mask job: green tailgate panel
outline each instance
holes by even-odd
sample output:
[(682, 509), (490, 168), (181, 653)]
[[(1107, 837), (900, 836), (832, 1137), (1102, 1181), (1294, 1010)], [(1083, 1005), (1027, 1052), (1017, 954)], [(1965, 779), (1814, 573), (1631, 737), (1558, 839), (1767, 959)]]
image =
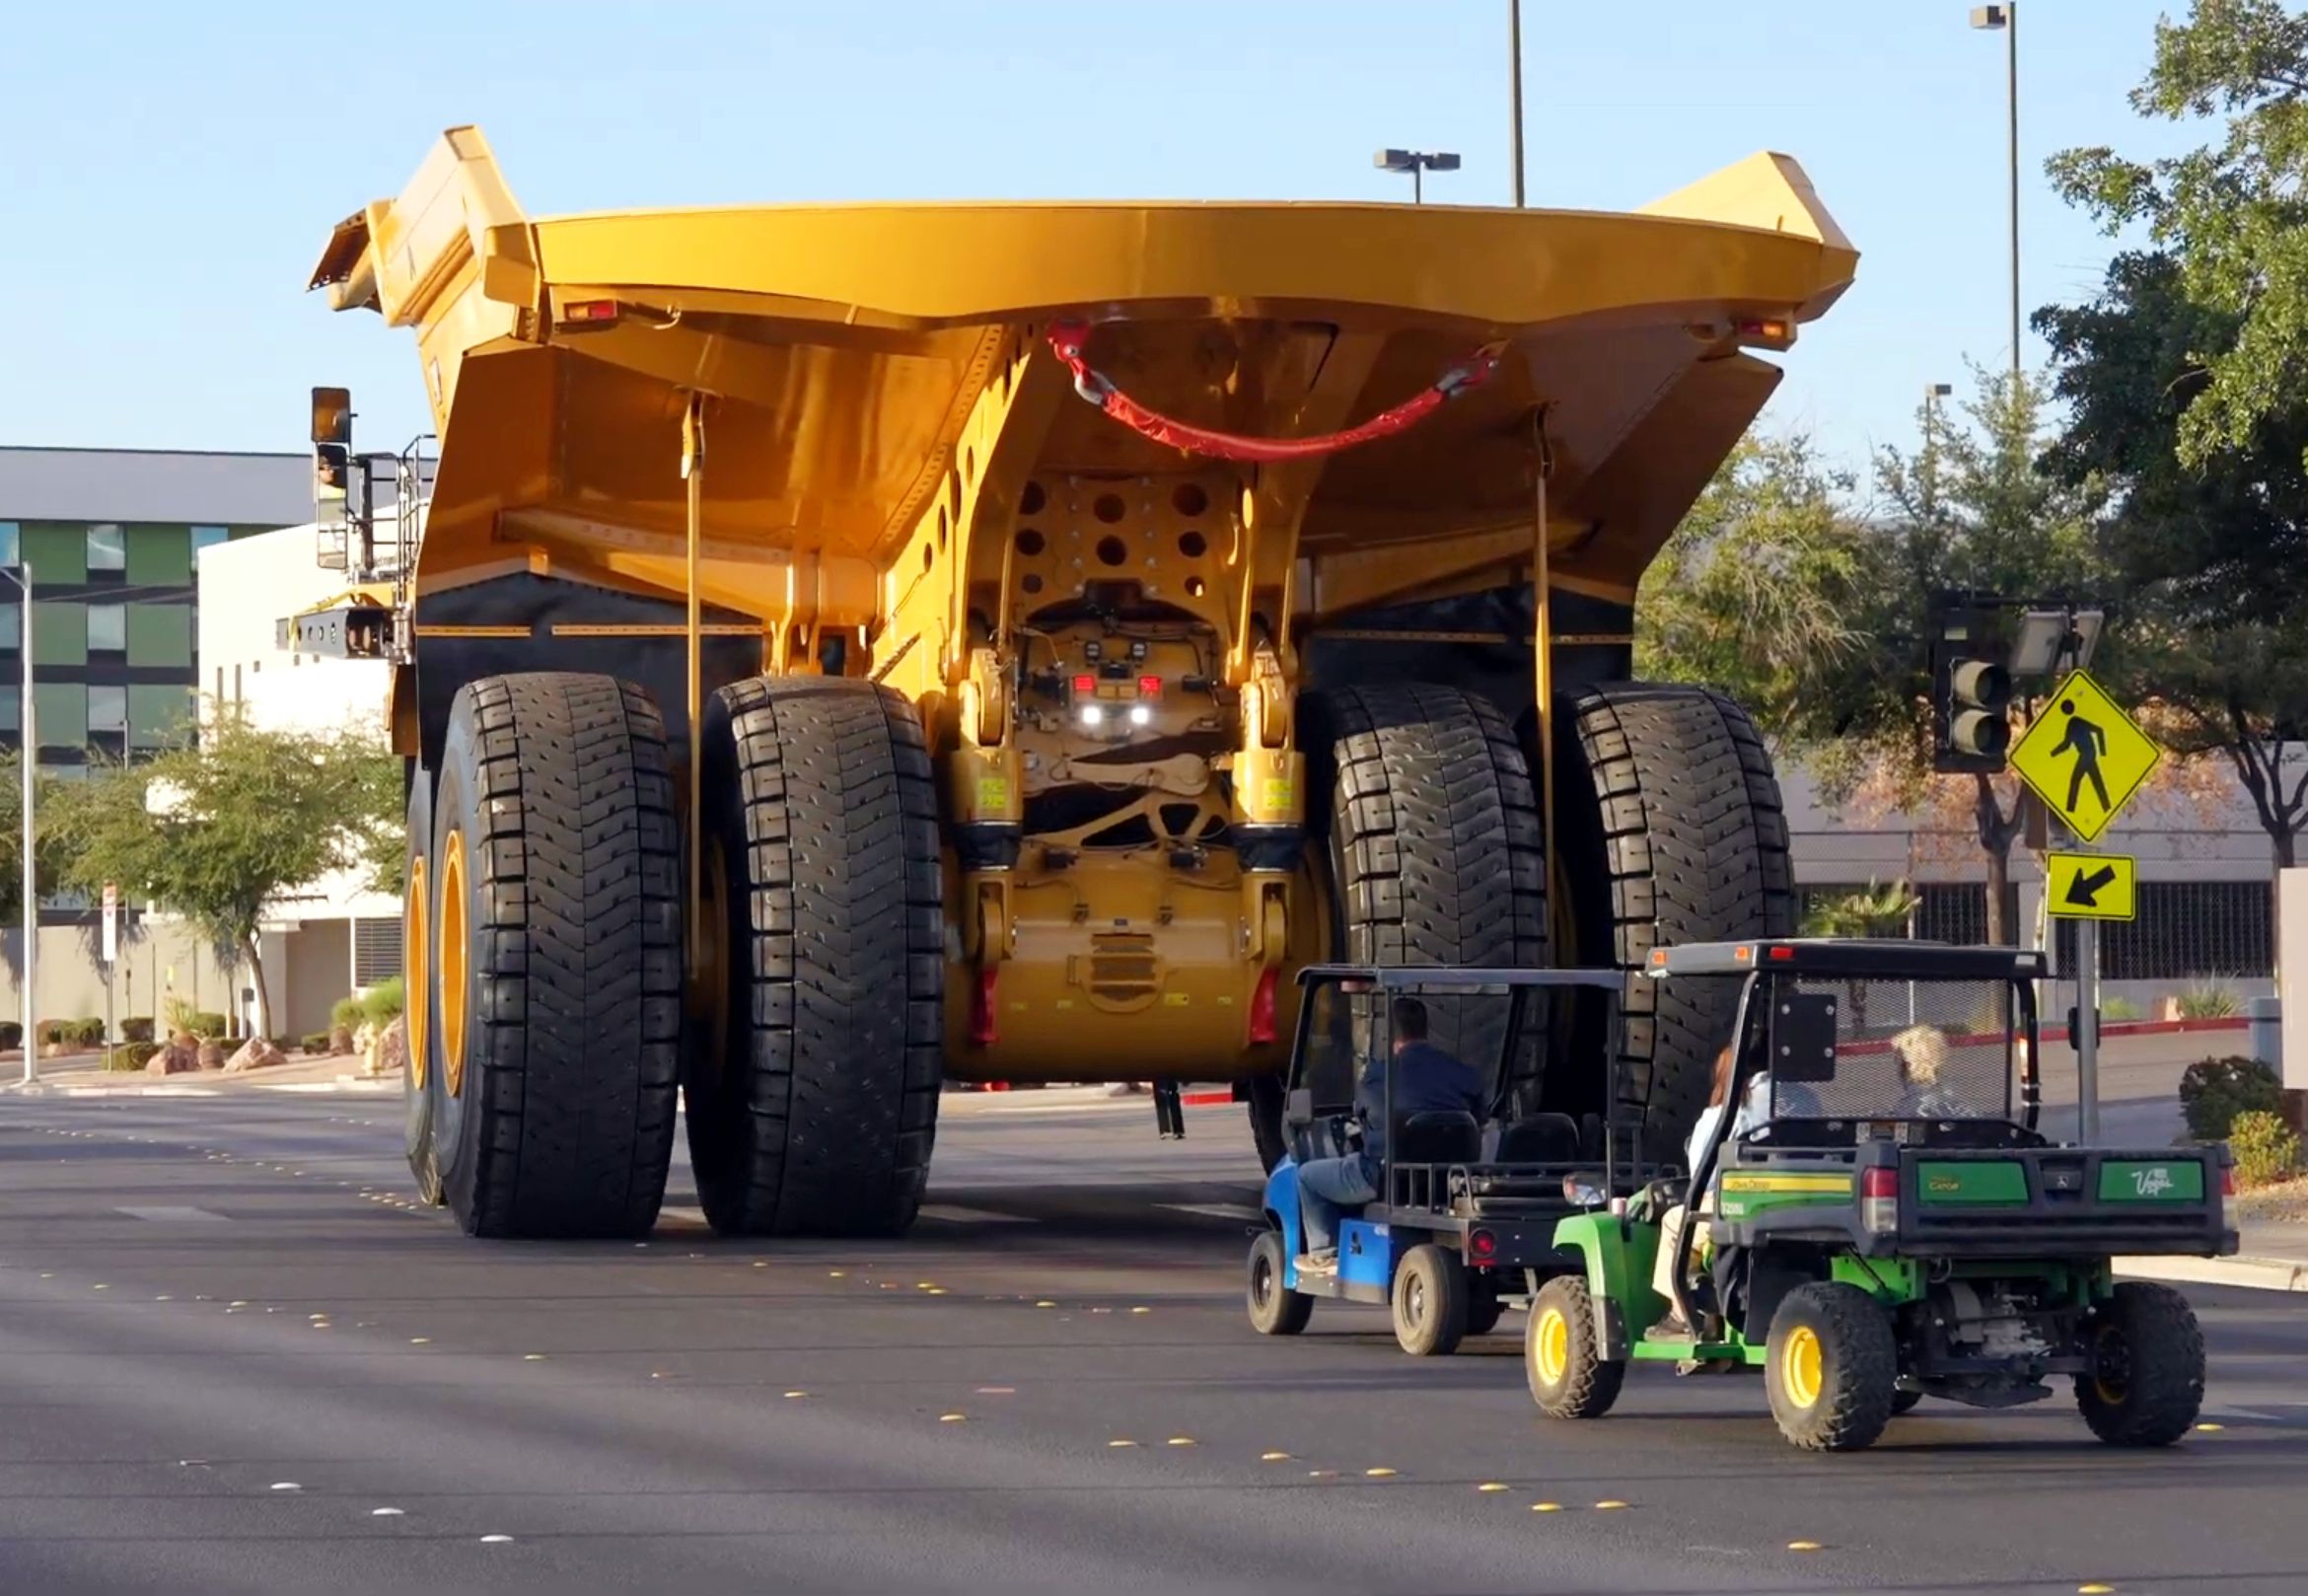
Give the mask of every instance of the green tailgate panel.
[(1967, 1205), (2025, 1204), (2030, 1197), (2026, 1168), (2020, 1161), (1948, 1161), (1920, 1160), (1916, 1166), (1919, 1200), (1926, 1204), (1942, 1203)]
[(2170, 1160), (2109, 1160), (2101, 1164), (2098, 1197), (2103, 1201), (2147, 1202), (2200, 1202), (2205, 1197), (2203, 1163), (2193, 1159)]

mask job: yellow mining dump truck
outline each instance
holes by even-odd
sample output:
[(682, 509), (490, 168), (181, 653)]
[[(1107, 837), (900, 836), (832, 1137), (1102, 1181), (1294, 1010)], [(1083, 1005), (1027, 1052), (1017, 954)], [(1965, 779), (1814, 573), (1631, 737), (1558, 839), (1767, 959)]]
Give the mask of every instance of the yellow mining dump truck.
[[(333, 305), (413, 329), (440, 441), (421, 544), (354, 517), (353, 595), (295, 622), (305, 647), (392, 658), (390, 727), (408, 767), (409, 1157), (425, 1190), (478, 1234), (644, 1232), (661, 1203), (680, 1090), (704, 1211), (726, 1232), (896, 1232), (919, 1204), (943, 1082), (1230, 1081), (1272, 1160), (1299, 966), (1324, 959), (1464, 966), (1639, 963), (1652, 944), (1789, 932), (1788, 845), (1768, 756), (1743, 713), (1707, 690), (1628, 682), (1637, 578), (1779, 380), (1768, 360), (1849, 284), (1857, 257), (1791, 159), (1762, 154), (1631, 215), (1375, 204), (1093, 203), (803, 205), (527, 218), (474, 128), (451, 129), (404, 191), (339, 224), (312, 279)], [(1630, 979), (1623, 1019), (1565, 1008), (1510, 1051), (1509, 1112), (1597, 1115), (1617, 1049), (1654, 1125), (1680, 1130), (1701, 1099), (1723, 1016)], [(325, 479), (348, 459), (345, 396), (316, 405)]]

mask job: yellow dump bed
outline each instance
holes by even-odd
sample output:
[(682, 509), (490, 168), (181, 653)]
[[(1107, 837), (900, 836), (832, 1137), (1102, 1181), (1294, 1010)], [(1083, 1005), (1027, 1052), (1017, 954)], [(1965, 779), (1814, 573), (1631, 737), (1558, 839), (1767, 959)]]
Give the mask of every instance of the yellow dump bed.
[[(365, 306), (417, 330), (442, 452), (425, 556), (427, 578), (482, 561), (508, 542), (584, 550), (629, 577), (673, 587), (685, 521), (677, 456), (689, 394), (713, 396), (713, 461), (705, 544), (716, 562), (805, 552), (824, 562), (828, 613), (886, 573), (960, 456), (974, 405), (988, 388), (1057, 365), (1037, 336), (1054, 318), (1090, 321), (1089, 363), (1145, 404), (1202, 425), (1267, 437), (1345, 427), (1415, 394), (1479, 345), (1505, 346), (1493, 380), (1409, 432), (1328, 459), (1304, 500), (1300, 555), (1485, 535), (1529, 539), (1533, 415), (1544, 409), (1560, 575), (1627, 588), (1771, 391), (1778, 370), (1745, 351), (1782, 348), (1850, 282), (1857, 257), (1791, 158), (1763, 153), (1632, 214), (1341, 203), (1091, 203), (801, 205), (524, 218), (475, 128), (450, 129), (406, 191), (341, 223), (312, 280), (340, 308)], [(1067, 378), (1035, 404), (1012, 404), (1000, 437), (1040, 476), (1177, 472), (1180, 454), (1127, 432), (1074, 397)], [(716, 600), (741, 603), (746, 583), (720, 583)]]

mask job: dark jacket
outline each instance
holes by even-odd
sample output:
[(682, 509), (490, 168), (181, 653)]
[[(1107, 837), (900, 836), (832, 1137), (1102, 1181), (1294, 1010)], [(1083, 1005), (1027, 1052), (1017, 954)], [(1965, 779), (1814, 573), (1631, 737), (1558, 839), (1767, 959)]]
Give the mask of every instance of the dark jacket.
[[(1480, 1119), (1488, 1106), (1488, 1085), (1478, 1072), (1440, 1049), (1424, 1041), (1406, 1044), (1393, 1054), (1393, 1111), (1398, 1122), (1413, 1113), (1432, 1111), (1466, 1111)], [(1357, 1096), (1365, 1124), (1364, 1149), (1367, 1162), (1375, 1165), (1384, 1155), (1386, 1133), (1386, 1058), (1366, 1065)]]

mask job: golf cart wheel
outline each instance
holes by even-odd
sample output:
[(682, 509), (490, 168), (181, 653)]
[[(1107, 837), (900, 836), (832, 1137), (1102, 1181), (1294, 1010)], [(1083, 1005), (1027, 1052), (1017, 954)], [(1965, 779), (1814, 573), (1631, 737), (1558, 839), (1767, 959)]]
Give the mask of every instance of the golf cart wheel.
[(2166, 1446), (2184, 1436), (2200, 1413), (2205, 1381), (2205, 1355), (2200, 1328), (2185, 1296), (2169, 1286), (2147, 1282), (2120, 1283), (2085, 1323), (2081, 1337), (2095, 1360), (2095, 1371), (2075, 1378), (2078, 1407), (2096, 1437), (2114, 1446)]
[(1405, 1255), (1397, 1270), (1392, 1296), (1393, 1324), (1398, 1342), (1404, 1350), (1415, 1356), (1446, 1355), (1456, 1351), (1468, 1328), (1469, 1289), (1463, 1265), (1455, 1254), (1430, 1242), (1414, 1246)]
[(1495, 1281), (1487, 1276), (1478, 1278), (1470, 1275), (1466, 1330), (1468, 1336), (1485, 1336), (1495, 1330), (1505, 1311), (1505, 1304), (1498, 1293)]
[(1817, 1281), (1798, 1286), (1782, 1300), (1769, 1329), (1766, 1373), (1769, 1405), (1783, 1436), (1796, 1447), (1817, 1451), (1863, 1450), (1878, 1438), (1890, 1419), (1898, 1375), (1897, 1350), (1890, 1318), (1876, 1301), (1853, 1285)]
[(1625, 1363), (1602, 1359), (1591, 1294), (1584, 1278), (1574, 1274), (1555, 1276), (1543, 1285), (1533, 1301), (1526, 1326), (1525, 1358), (1527, 1379), (1534, 1402), (1550, 1417), (1574, 1419), (1600, 1417), (1611, 1410), (1622, 1390)]
[(1263, 1336), (1295, 1336), (1306, 1330), (1314, 1305), (1314, 1298), (1283, 1285), (1286, 1262), (1281, 1233), (1270, 1228), (1261, 1232), (1252, 1245), (1248, 1263), (1247, 1304), (1252, 1327)]
[(433, 1134), (432, 1047), (437, 1030), (432, 1012), (439, 1002), (432, 978), (432, 849), (433, 774), (420, 764), (413, 764), (406, 806), (403, 943), (406, 1048), (403, 1078), (405, 1157), (423, 1202), (437, 1207), (445, 1198)]

